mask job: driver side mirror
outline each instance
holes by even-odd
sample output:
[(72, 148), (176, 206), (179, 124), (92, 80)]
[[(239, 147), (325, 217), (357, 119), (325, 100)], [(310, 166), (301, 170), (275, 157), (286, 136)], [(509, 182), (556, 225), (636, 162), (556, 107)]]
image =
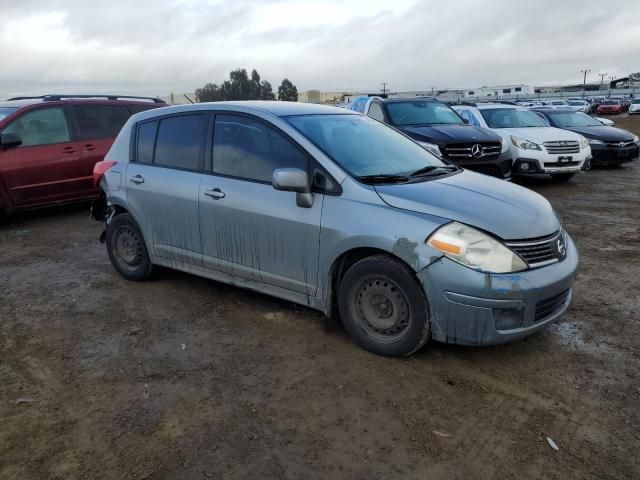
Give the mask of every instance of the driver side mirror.
[(12, 133), (6, 134), (0, 134), (0, 148), (12, 148), (20, 146), (22, 144), (22, 140), (18, 134)]
[(311, 186), (309, 176), (307, 172), (301, 169), (293, 168), (282, 168), (274, 170), (272, 178), (272, 185), (275, 190), (284, 191), (296, 192), (296, 203), (299, 207), (310, 208), (313, 204), (313, 194), (311, 191)]
[(463, 117), (462, 119), (465, 124), (470, 124), (470, 122), (468, 118)]

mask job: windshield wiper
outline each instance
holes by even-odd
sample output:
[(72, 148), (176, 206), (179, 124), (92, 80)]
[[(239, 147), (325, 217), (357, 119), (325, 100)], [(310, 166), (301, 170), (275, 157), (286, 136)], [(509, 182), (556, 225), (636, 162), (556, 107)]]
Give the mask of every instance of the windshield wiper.
[(444, 174), (449, 172), (458, 170), (458, 167), (451, 165), (443, 165), (439, 166), (429, 165), (417, 170), (410, 174), (410, 177), (430, 175), (437, 175)]
[(375, 174), (377, 175), (372, 175), (356, 176), (355, 179), (363, 183), (370, 184), (395, 183), (400, 183), (410, 181), (409, 177), (403, 175), (391, 174)]

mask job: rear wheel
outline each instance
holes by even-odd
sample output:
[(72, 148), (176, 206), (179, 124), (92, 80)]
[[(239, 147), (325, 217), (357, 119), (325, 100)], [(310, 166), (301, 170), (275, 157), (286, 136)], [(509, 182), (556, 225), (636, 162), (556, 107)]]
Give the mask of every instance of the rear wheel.
[(340, 314), (346, 329), (355, 341), (363, 348), (377, 354), (387, 356), (404, 356), (412, 354), (423, 346), (430, 337), (430, 327), (429, 310), (424, 291), (411, 270), (399, 261), (384, 255), (375, 255), (361, 260), (351, 266), (340, 282), (338, 296)]
[(551, 176), (554, 181), (561, 182), (566, 182), (570, 180), (575, 174), (576, 173), (560, 173), (558, 174), (551, 174)]
[(106, 236), (106, 246), (109, 257), (115, 269), (124, 277), (129, 280), (138, 281), (147, 279), (152, 272), (153, 268), (141, 231), (131, 215), (127, 213), (123, 213), (114, 217), (107, 227)]

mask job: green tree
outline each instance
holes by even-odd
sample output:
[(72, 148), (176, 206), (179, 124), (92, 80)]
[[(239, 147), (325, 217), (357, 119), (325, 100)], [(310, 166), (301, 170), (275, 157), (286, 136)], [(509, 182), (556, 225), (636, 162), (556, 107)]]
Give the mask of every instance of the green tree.
[(229, 76), (229, 80), (226, 80), (220, 85), (209, 83), (203, 87), (196, 90), (196, 102), (207, 102), (231, 100), (275, 100), (275, 96), (271, 83), (265, 80), (262, 80), (257, 70), (253, 69), (250, 78), (246, 69), (237, 69), (230, 72)]
[(297, 87), (289, 80), (286, 77), (278, 88), (278, 100), (283, 101), (298, 101), (298, 94)]
[(222, 89), (216, 84), (208, 83), (203, 87), (195, 91), (196, 102), (211, 102), (224, 100), (223, 95)]

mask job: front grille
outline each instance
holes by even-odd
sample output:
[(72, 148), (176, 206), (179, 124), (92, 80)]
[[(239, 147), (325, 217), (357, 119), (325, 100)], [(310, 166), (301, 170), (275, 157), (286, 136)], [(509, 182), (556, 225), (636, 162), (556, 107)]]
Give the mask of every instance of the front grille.
[(551, 315), (555, 313), (563, 307), (569, 295), (570, 291), (569, 289), (559, 294), (555, 295), (551, 297), (541, 301), (536, 304), (534, 322), (538, 322)]
[(557, 245), (559, 237), (564, 234), (561, 230), (552, 235), (538, 239), (533, 240), (505, 242), (505, 244), (521, 257), (531, 268), (539, 267), (553, 263), (559, 262)]
[(548, 152), (548, 153), (553, 154), (558, 154), (562, 155), (566, 154), (579, 153), (580, 149), (579, 142), (577, 141), (551, 141), (549, 142), (544, 142), (543, 144)]
[(636, 145), (635, 144), (635, 142), (631, 141), (627, 142), (605, 142), (608, 147), (617, 149), (618, 148), (623, 148)]
[(442, 153), (448, 158), (452, 160), (491, 160), (496, 158), (500, 155), (502, 147), (500, 143), (494, 142), (489, 143), (479, 143), (457, 144), (447, 145), (441, 149)]

